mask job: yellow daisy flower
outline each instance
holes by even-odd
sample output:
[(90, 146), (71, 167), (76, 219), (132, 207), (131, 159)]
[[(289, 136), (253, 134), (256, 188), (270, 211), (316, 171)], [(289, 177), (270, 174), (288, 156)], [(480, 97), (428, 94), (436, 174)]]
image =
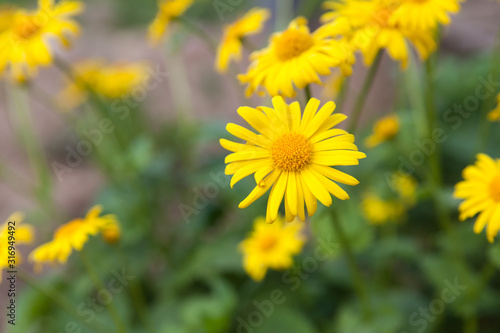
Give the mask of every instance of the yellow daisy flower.
[(497, 107), (488, 114), (488, 120), (492, 122), (495, 121), (499, 121), (500, 119), (500, 94), (498, 94), (497, 99), (498, 103)]
[(341, 19), (347, 20), (353, 29), (353, 33), (350, 37), (350, 41), (354, 47), (358, 49), (363, 53), (366, 66), (371, 65), (379, 51), (385, 48), (392, 58), (401, 62), (403, 68), (407, 67), (410, 52), (409, 45), (411, 42), (420, 54), (421, 58), (425, 59), (433, 52), (436, 47), (436, 43), (434, 39), (435, 32), (433, 30), (415, 29), (404, 28), (393, 22), (392, 15), (399, 7), (402, 1), (384, 0), (344, 0), (340, 2), (332, 1), (325, 2), (325, 8), (333, 10), (322, 15), (322, 20), (326, 22)]
[(464, 168), (463, 175), (464, 180), (456, 184), (454, 196), (464, 200), (459, 207), (459, 217), (462, 221), (479, 214), (474, 226), (474, 232), (479, 233), (487, 226), (486, 232), (489, 242), (493, 242), (494, 238), (500, 229), (500, 159), (493, 160), (491, 157), (485, 154), (478, 154), (476, 164)]
[(368, 137), (365, 141), (365, 146), (368, 148), (372, 148), (395, 137), (399, 130), (399, 119), (397, 115), (390, 115), (383, 118), (376, 122), (373, 128), (373, 134)]
[(274, 108), (264, 107), (253, 108), (247, 107), (239, 107), (238, 112), (260, 135), (241, 126), (230, 123), (226, 128), (229, 133), (247, 142), (243, 144), (223, 139), (219, 140), (222, 146), (233, 153), (226, 157), (226, 174), (233, 175), (230, 183), (231, 187), (241, 179), (253, 174), (257, 185), (251, 193), (239, 204), (239, 208), (245, 208), (268, 191), (272, 187), (268, 201), (266, 219), (269, 224), (277, 219), (279, 208), (284, 196), (286, 217), (287, 221), (292, 221), (296, 215), (305, 220), (304, 201), (310, 217), (315, 213), (318, 200), (327, 207), (332, 204), (331, 194), (342, 200), (349, 199), (349, 195), (333, 181), (355, 186), (359, 182), (353, 177), (330, 167), (344, 165), (359, 165), (359, 160), (367, 156), (360, 152), (354, 142), (354, 136), (343, 130), (332, 128), (347, 118), (344, 114), (334, 113), (335, 102), (328, 102), (318, 111), (320, 101), (313, 98), (307, 103), (303, 116), (298, 102), (287, 105), (279, 95), (272, 99)]
[(399, 196), (402, 201), (406, 207), (410, 207), (414, 205), (416, 201), (416, 193), (418, 185), (417, 181), (411, 176), (399, 173), (395, 173), (392, 178), (392, 186)]
[(106, 229), (111, 228), (112, 225), (119, 225), (116, 216), (111, 214), (99, 216), (102, 210), (100, 205), (93, 206), (84, 218), (77, 218), (61, 226), (55, 231), (53, 239), (49, 242), (41, 245), (32, 251), (29, 257), (30, 261), (35, 262), (35, 269), (39, 270), (42, 264), (46, 262), (52, 263), (57, 262), (61, 264), (66, 262), (73, 250), (81, 251), (84, 245), (88, 241), (89, 236), (93, 236)]
[(388, 201), (384, 200), (377, 195), (371, 192), (365, 194), (362, 201), (362, 205), (363, 213), (365, 217), (371, 224), (376, 225), (380, 225), (384, 224), (388, 222), (396, 222), (401, 219), (404, 214), (405, 210), (404, 206), (398, 201)]
[[(24, 219), (24, 214), (21, 212), (15, 212), (10, 215), (2, 226), (0, 226), (0, 280), (4, 269), (9, 269), (10, 265), (18, 266), (21, 262), (21, 257), (19, 252), (18, 245), (25, 244), (31, 244), (34, 237), (34, 231), (32, 226), (28, 224), (21, 224)], [(10, 241), (11, 243), (13, 238), (14, 240), (15, 253), (13, 259), (9, 251)], [(9, 224), (9, 222), (15, 222), (15, 225)], [(9, 237), (12, 237), (10, 240)]]
[(283, 218), (278, 218), (274, 224), (267, 224), (264, 217), (255, 219), (253, 231), (245, 240), (241, 242), (239, 247), (244, 256), (243, 261), (244, 268), (251, 278), (257, 281), (261, 281), (264, 277), (268, 269), (284, 270), (290, 267), (293, 263), (293, 255), (299, 254), (305, 242), (303, 234), (304, 224), (302, 221), (296, 220), (290, 223), (285, 223)]
[(38, 10), (30, 12), (23, 10), (17, 10), (13, 16), (7, 14), (9, 18), (9, 23), (7, 27), (3, 25), (0, 31), (0, 73), (10, 69), (11, 75), (15, 80), (21, 82), (35, 75), (38, 67), (47, 66), (52, 63), (52, 58), (50, 44), (51, 37), (58, 40), (64, 45), (68, 46), (70, 36), (79, 34), (80, 30), (78, 25), (71, 17), (80, 13), (83, 9), (83, 3), (78, 1), (62, 1), (57, 4), (52, 0), (39, 0), (38, 4), (39, 6)]
[(333, 37), (333, 29), (321, 28), (311, 33), (307, 25), (307, 19), (300, 17), (292, 21), (287, 29), (283, 32), (273, 34), (270, 40), (270, 45), (265, 49), (252, 53), (250, 57), (251, 63), (246, 74), (242, 74), (238, 76), (241, 83), (248, 84), (246, 92), (248, 97), (256, 91), (262, 95), (264, 88), (271, 96), (282, 95), (293, 98), (296, 94), (294, 86), (301, 90), (311, 83), (323, 84), (319, 75), (331, 75), (331, 68), (339, 67), (345, 75), (350, 75), (352, 71), (352, 65), (355, 60), (351, 47), (346, 47), (344, 40), (338, 40)]
[(75, 65), (74, 70), (75, 81), (70, 82), (62, 91), (58, 97), (58, 104), (65, 110), (69, 110), (79, 106), (87, 99), (87, 89), (91, 88), (95, 92), (109, 99), (121, 98), (130, 94), (133, 88), (141, 85), (148, 76), (145, 63), (122, 63), (108, 64), (101, 60), (86, 60)]
[(404, 28), (425, 30), (434, 29), (440, 24), (447, 25), (451, 22), (449, 15), (449, 13), (457, 13), (460, 9), (460, 0), (403, 0), (401, 3), (391, 16), (390, 23)]
[(272, 15), (268, 9), (258, 8), (254, 8), (248, 12), (248, 13), (238, 20), (224, 28), (224, 36), (222, 42), (218, 47), (216, 61), (216, 69), (222, 73), (226, 72), (229, 64), (232, 59), (239, 61), (241, 59), (242, 47), (242, 38), (259, 33), (263, 28), (265, 21)]
[(159, 9), (157, 15), (153, 21), (150, 25), (148, 31), (150, 40), (156, 44), (161, 41), (161, 40), (166, 33), (168, 26), (170, 22), (184, 14), (185, 11), (193, 4), (194, 0), (159, 0), (158, 5)]

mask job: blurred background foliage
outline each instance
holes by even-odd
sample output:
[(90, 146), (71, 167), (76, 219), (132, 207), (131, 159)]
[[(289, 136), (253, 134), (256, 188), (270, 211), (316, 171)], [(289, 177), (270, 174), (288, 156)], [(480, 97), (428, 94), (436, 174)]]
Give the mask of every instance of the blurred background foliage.
[[(368, 151), (363, 146), (362, 141), (371, 131), (370, 125), (377, 115), (371, 113), (356, 141), (368, 156), (357, 168), (346, 169), (360, 180), (360, 185), (349, 190), (351, 201), (334, 201), (347, 234), (351, 240), (369, 291), (373, 314), (369, 321), (363, 321), (360, 306), (353, 294), (352, 276), (340, 247), (328, 252), (328, 258), (319, 261), (315, 252), (322, 244), (339, 242), (323, 206), (307, 223), (308, 243), (296, 260), (293, 268), (285, 272), (269, 272), (263, 283), (252, 282), (243, 270), (238, 245), (251, 229), (254, 218), (265, 211), (265, 200), (260, 200), (243, 211), (236, 206), (252, 188), (251, 181), (244, 180), (231, 191), (228, 176), (223, 175), (225, 154), (219, 146), (218, 139), (227, 136), (225, 126), (227, 119), (212, 117), (206, 119), (178, 116), (159, 124), (150, 118), (143, 105), (133, 108), (125, 121), (118, 121), (105, 100), (95, 104), (93, 111), (81, 110), (72, 120), (76, 135), (84, 129), (92, 130), (98, 117), (110, 117), (116, 126), (112, 140), (105, 139), (88, 159), (106, 178), (94, 202), (104, 205), (106, 211), (117, 214), (123, 227), (123, 234), (119, 244), (109, 245), (92, 238), (86, 246), (86, 251), (102, 281), (108, 281), (124, 267), (134, 277), (122, 293), (113, 294), (113, 302), (134, 332), (189, 333), (243, 332), (247, 333), (296, 332), (382, 333), (421, 332), (467, 332), (463, 318), (478, 318), (482, 333), (499, 333), (500, 285), (500, 244), (489, 245), (484, 236), (473, 234), (473, 222), (458, 223), (458, 212), (452, 216), (452, 227), (447, 234), (438, 224), (430, 194), (434, 189), (424, 181), (427, 163), (416, 167), (414, 175), (419, 182), (418, 201), (402, 223), (371, 227), (360, 211), (360, 201), (366, 189), (375, 188), (381, 196), (391, 194), (386, 176), (397, 171), (401, 163), (400, 156), (406, 159), (419, 147), (411, 101), (412, 83), (425, 79), (402, 71), (395, 65), (386, 67), (392, 79), (407, 86), (397, 90), (393, 110), (401, 116), (401, 129), (395, 140)], [(482, 135), (485, 113), (494, 106), (494, 100), (485, 100), (456, 130), (443, 118), (446, 111), (469, 96), (474, 96), (479, 77), (487, 78), (492, 72), (490, 50), (467, 55), (444, 52), (434, 58), (437, 70), (435, 81), (439, 120), (436, 126), (444, 130), (447, 140), (441, 145), (444, 187), (439, 189), (450, 212), (456, 212), (458, 202), (450, 195), (464, 167), (472, 162), (478, 149), (498, 158), (500, 137), (499, 124), (493, 124), (485, 147)], [(67, 327), (75, 320), (36, 289), (24, 288), (19, 302), (17, 326), (8, 332), (94, 332), (83, 324)], [(36, 278), (42, 284), (68, 297), (77, 305), (96, 295), (96, 291), (88, 277), (81, 274), (83, 269), (77, 254), (73, 254), (67, 265), (47, 269)], [(113, 25), (118, 29), (136, 29), (150, 22), (156, 11), (156, 0), (128, 1), (109, 1), (115, 13)], [(468, 287), (438, 315), (423, 326), (411, 322), (412, 315), (441, 297), (446, 281), (456, 281)], [(206, 25), (222, 25), (210, 0), (198, 2), (187, 14), (190, 20)], [(46, 213), (34, 209), (28, 221), (38, 226), (38, 239), (49, 239), (53, 229), (35, 221), (43, 221)], [(319, 1), (296, 1), (296, 12), (317, 15)], [(269, 304), (270, 296), (276, 289), (283, 293), (282, 304), (273, 304), (269, 315), (255, 304)], [(172, 43), (182, 44), (190, 31), (177, 27)], [(249, 7), (269, 2), (255, 1), (238, 7), (231, 17), (235, 18)], [(111, 326), (113, 322), (106, 311), (96, 311), (98, 321)], [(181, 211), (181, 203), (194, 208), (184, 217)], [(317, 262), (310, 272), (304, 270), (311, 261)], [(249, 106), (264, 105), (262, 101), (255, 103), (248, 101)], [(32, 0), (14, 3), (32, 5)], [(466, 263), (454, 259), (464, 255)], [(208, 184), (218, 193), (212, 196)], [(88, 1), (89, 8), (98, 0)], [(178, 110), (170, 110), (170, 114), (179, 114)], [(73, 143), (81, 138), (73, 135)]]

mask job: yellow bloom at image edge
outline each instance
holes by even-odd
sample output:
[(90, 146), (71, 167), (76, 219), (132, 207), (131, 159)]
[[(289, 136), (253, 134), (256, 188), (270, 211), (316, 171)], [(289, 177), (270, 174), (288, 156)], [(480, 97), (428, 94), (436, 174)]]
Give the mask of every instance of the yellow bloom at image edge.
[(35, 11), (27, 11), (22, 9), (0, 8), (0, 51), (0, 73), (10, 72), (10, 76), (20, 83), (37, 74), (37, 68), (52, 65), (53, 58), (50, 45), (52, 39), (58, 40), (65, 46), (70, 46), (70, 37), (79, 35), (80, 31), (79, 24), (70, 17), (80, 13), (84, 8), (83, 3), (78, 1), (63, 1), (56, 3), (52, 0), (39, 0), (39, 8)]
[(318, 200), (327, 207), (332, 204), (332, 195), (342, 200), (348, 200), (350, 195), (335, 182), (356, 186), (359, 182), (354, 177), (331, 167), (359, 165), (359, 160), (367, 156), (360, 152), (354, 142), (354, 136), (341, 129), (333, 128), (347, 118), (344, 114), (334, 113), (335, 103), (331, 101), (320, 107), (320, 101), (313, 98), (308, 101), (303, 114), (297, 101), (287, 106), (282, 97), (278, 96), (272, 99), (273, 108), (263, 106), (258, 108), (242, 107), (238, 108), (238, 114), (250, 124), (259, 134), (235, 124), (228, 124), (226, 130), (247, 143), (238, 143), (224, 139), (220, 140), (221, 146), (232, 152), (225, 159), (226, 166), (225, 173), (233, 176), (230, 183), (231, 187), (247, 176), (254, 175), (255, 188), (238, 206), (244, 209), (271, 189), (268, 201), (266, 217), (267, 222), (271, 223), (277, 219), (279, 208), (283, 200), (287, 221), (292, 221), (296, 216), (305, 221), (305, 204), (310, 217), (316, 212)]
[(474, 227), (474, 233), (480, 233), (486, 226), (487, 241), (492, 242), (497, 235), (500, 229), (500, 159), (493, 159), (489, 156), (485, 154), (478, 154), (476, 163), (466, 167), (463, 171), (463, 176), (464, 180), (456, 184), (454, 196), (464, 200), (459, 207), (459, 218), (463, 221), (478, 214)]
[[(15, 253), (14, 260), (16, 266), (22, 263), (22, 258), (20, 255), (18, 245), (25, 244), (32, 244), (34, 237), (34, 230), (32, 226), (28, 224), (22, 224), (25, 215), (21, 212), (15, 212), (10, 215), (2, 226), (0, 226), (0, 280), (2, 275), (2, 271), (9, 268), (9, 262), (12, 258), (9, 259), (10, 254), (9, 253), (9, 236), (13, 236), (14, 240)], [(9, 226), (15, 227), (9, 230)]]
[(264, 217), (260, 217), (255, 220), (253, 230), (247, 238), (241, 242), (239, 247), (243, 254), (243, 265), (245, 270), (254, 281), (261, 281), (264, 277), (268, 269), (284, 270), (290, 267), (293, 263), (293, 256), (300, 253), (305, 242), (305, 238), (303, 234), (304, 222), (297, 219), (295, 221), (287, 223), (284, 219), (280, 217), (272, 224), (267, 224)]
[(66, 262), (73, 250), (80, 251), (91, 236), (97, 235), (100, 231), (105, 235), (106, 230), (120, 227), (116, 216), (111, 214), (99, 216), (102, 210), (101, 206), (98, 205), (91, 208), (85, 217), (75, 219), (61, 226), (55, 231), (53, 239), (47, 243), (41, 245), (32, 251), (29, 257), (30, 261), (35, 262), (35, 270), (39, 270), (44, 262), (53, 263), (57, 262), (61, 264)]

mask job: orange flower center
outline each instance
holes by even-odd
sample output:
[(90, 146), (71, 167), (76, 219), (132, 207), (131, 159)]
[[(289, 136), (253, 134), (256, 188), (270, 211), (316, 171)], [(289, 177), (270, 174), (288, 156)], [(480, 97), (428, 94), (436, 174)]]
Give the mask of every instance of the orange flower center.
[(31, 38), (32, 37), (40, 31), (41, 27), (40, 25), (36, 23), (34, 19), (29, 17), (25, 17), (15, 24), (13, 30), (15, 35), (22, 39), (26, 40)]
[(489, 190), (491, 198), (495, 201), (498, 202), (500, 202), (500, 175), (497, 175), (491, 182), (489, 186)]
[(265, 237), (261, 239), (260, 244), (260, 248), (263, 252), (267, 252), (274, 248), (275, 246), (278, 242), (277, 238), (272, 235), (266, 235)]
[(314, 41), (310, 34), (300, 31), (291, 29), (286, 31), (280, 36), (276, 39), (275, 44), (275, 51), (277, 56), (280, 60), (285, 61), (296, 57), (300, 55), (306, 51), (314, 45)]
[(375, 129), (375, 134), (385, 139), (387, 139), (391, 138), (396, 135), (399, 129), (399, 123), (397, 119), (393, 118), (388, 118), (382, 120), (376, 124)]
[(312, 154), (312, 146), (304, 135), (296, 133), (288, 133), (283, 135), (274, 142), (271, 149), (271, 153), (273, 162), (276, 167), (288, 172), (297, 172), (303, 169), (311, 162)]

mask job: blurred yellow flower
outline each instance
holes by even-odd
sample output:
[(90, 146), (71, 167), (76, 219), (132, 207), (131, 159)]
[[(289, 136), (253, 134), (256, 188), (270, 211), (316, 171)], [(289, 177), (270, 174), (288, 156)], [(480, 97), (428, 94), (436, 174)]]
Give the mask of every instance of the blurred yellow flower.
[(244, 268), (251, 278), (257, 281), (261, 281), (264, 277), (268, 269), (284, 270), (290, 267), (293, 263), (293, 255), (299, 254), (305, 242), (303, 233), (304, 223), (298, 219), (290, 223), (285, 223), (283, 218), (279, 217), (274, 224), (267, 224), (264, 217), (255, 219), (253, 231), (245, 240), (240, 243), (240, 249), (243, 253), (243, 262)]
[(251, 10), (240, 19), (224, 28), (224, 36), (222, 41), (218, 47), (216, 61), (216, 69), (222, 73), (226, 72), (229, 64), (232, 59), (239, 61), (241, 59), (242, 47), (242, 38), (256, 34), (262, 30), (265, 21), (271, 16), (270, 10), (256, 7)]
[(317, 209), (317, 200), (329, 207), (332, 203), (331, 194), (342, 200), (349, 199), (349, 195), (333, 181), (355, 186), (359, 183), (355, 178), (331, 167), (342, 165), (359, 165), (359, 160), (367, 156), (360, 152), (354, 142), (354, 136), (343, 130), (332, 128), (347, 118), (344, 114), (334, 113), (335, 102), (328, 102), (318, 111), (320, 101), (313, 98), (307, 103), (303, 116), (298, 102), (287, 105), (281, 96), (272, 98), (274, 108), (264, 107), (253, 108), (247, 107), (239, 107), (238, 112), (260, 135), (241, 126), (230, 123), (226, 128), (229, 133), (247, 142), (243, 144), (223, 139), (219, 140), (222, 146), (233, 153), (226, 157), (226, 174), (233, 175), (230, 183), (231, 187), (240, 180), (254, 173), (256, 188), (239, 204), (239, 208), (245, 208), (267, 192), (272, 186), (267, 207), (266, 219), (269, 224), (277, 219), (279, 209), (284, 196), (286, 217), (287, 221), (292, 221), (297, 215), (305, 221), (304, 201), (311, 217)]
[(9, 70), (11, 77), (20, 83), (37, 74), (37, 67), (47, 66), (52, 63), (52, 57), (50, 43), (51, 39), (57, 39), (65, 46), (69, 45), (69, 36), (78, 35), (80, 31), (78, 24), (70, 17), (80, 13), (85, 5), (79, 1), (62, 1), (57, 4), (52, 0), (38, 0), (39, 9), (35, 11), (16, 10), (13, 14), (12, 9), (2, 10), (0, 17), (3, 21), (6, 15), (7, 20), (0, 24), (0, 73)]
[(492, 243), (500, 228), (500, 159), (493, 160), (491, 157), (485, 154), (478, 154), (476, 163), (466, 167), (463, 171), (463, 176), (464, 180), (456, 184), (454, 196), (464, 200), (459, 207), (459, 217), (462, 221), (474, 216), (479, 213), (474, 226), (474, 232), (479, 233), (487, 226), (486, 230), (488, 241)]
[(499, 121), (500, 119), (500, 94), (498, 94), (497, 99), (497, 107), (488, 114), (488, 120), (493, 122), (494, 121)]
[(345, 77), (338, 72), (335, 72), (326, 82), (321, 94), (323, 97), (323, 99), (332, 100), (336, 98), (340, 92), (343, 86), (346, 81)]
[(364, 56), (365, 64), (370, 66), (381, 49), (385, 48), (392, 58), (401, 62), (403, 68), (407, 67), (410, 51), (409, 46), (411, 42), (424, 60), (433, 52), (436, 47), (435, 36), (435, 31), (431, 29), (411, 29), (400, 26), (393, 22), (393, 14), (398, 9), (402, 2), (399, 0), (344, 0), (340, 2), (332, 1), (325, 2), (325, 7), (332, 10), (324, 14), (321, 19), (325, 22), (329, 22), (333, 20), (343, 19), (348, 21), (353, 30), (350, 40), (351, 44), (362, 52)]
[(365, 141), (365, 146), (368, 148), (372, 148), (395, 137), (399, 130), (399, 119), (397, 115), (390, 115), (381, 119), (375, 123), (373, 130), (374, 130), (373, 134), (368, 137)]
[(88, 240), (90, 236), (96, 235), (100, 232), (109, 228), (114, 225), (119, 225), (116, 215), (111, 214), (99, 216), (102, 210), (100, 205), (93, 206), (84, 218), (77, 218), (61, 226), (55, 231), (53, 239), (49, 242), (41, 245), (32, 251), (28, 258), (35, 263), (35, 270), (39, 270), (44, 262), (52, 263), (57, 262), (61, 264), (66, 262), (73, 250), (81, 251), (84, 245)]
[(403, 216), (405, 212), (405, 208), (400, 202), (396, 201), (388, 201), (384, 200), (377, 195), (373, 193), (366, 193), (363, 198), (362, 203), (363, 213), (366, 218), (371, 224), (376, 225), (380, 225), (384, 224), (388, 222), (396, 222)]
[[(0, 226), (0, 280), (2, 275), (2, 271), (9, 268), (11, 264), (17, 267), (21, 262), (21, 257), (19, 252), (18, 245), (23, 244), (28, 244), (32, 243), (34, 236), (34, 231), (32, 226), (28, 224), (21, 224), (24, 219), (24, 214), (21, 212), (15, 212), (10, 215), (2, 226)], [(14, 240), (15, 253), (13, 257), (9, 253), (9, 248), (11, 240), (9, 240), (9, 236), (12, 236)], [(9, 224), (9, 222), (15, 222), (15, 224)]]
[(110, 219), (102, 228), (102, 233), (104, 240), (108, 243), (112, 244), (118, 242), (121, 236), (121, 230), (120, 225), (115, 221), (117, 220), (112, 220)]
[(90, 89), (106, 98), (111, 99), (124, 97), (130, 94), (133, 88), (141, 85), (148, 76), (146, 64), (141, 62), (133, 63), (122, 63), (108, 64), (101, 60), (86, 60), (75, 65), (74, 70), (74, 81), (71, 82), (62, 90), (57, 99), (58, 104), (62, 109), (69, 110), (79, 106), (87, 99), (87, 91)]
[(167, 32), (168, 26), (171, 21), (183, 15), (186, 10), (193, 4), (194, 0), (159, 0), (158, 5), (159, 9), (157, 14), (154, 20), (150, 25), (148, 30), (149, 38), (152, 42), (156, 44), (160, 42), (163, 37)]
[(323, 84), (319, 75), (330, 75), (332, 68), (339, 67), (344, 75), (350, 75), (352, 71), (352, 65), (355, 60), (352, 48), (345, 45), (345, 41), (335, 39), (332, 33), (333, 29), (320, 28), (311, 34), (305, 18), (300, 17), (293, 20), (284, 32), (276, 33), (271, 36), (270, 45), (265, 49), (252, 53), (250, 57), (251, 63), (246, 74), (240, 74), (238, 78), (242, 84), (248, 84), (246, 92), (247, 96), (252, 95), (256, 90), (260, 95), (264, 95), (264, 88), (271, 96), (282, 95), (293, 98), (296, 94), (294, 86), (301, 90), (311, 83)]
[(460, 9), (460, 4), (461, 0), (403, 0), (397, 8), (392, 14), (390, 20), (391, 24), (404, 28), (419, 30), (427, 30), (436, 28), (439, 24), (448, 25), (451, 21), (448, 13), (457, 13)]

